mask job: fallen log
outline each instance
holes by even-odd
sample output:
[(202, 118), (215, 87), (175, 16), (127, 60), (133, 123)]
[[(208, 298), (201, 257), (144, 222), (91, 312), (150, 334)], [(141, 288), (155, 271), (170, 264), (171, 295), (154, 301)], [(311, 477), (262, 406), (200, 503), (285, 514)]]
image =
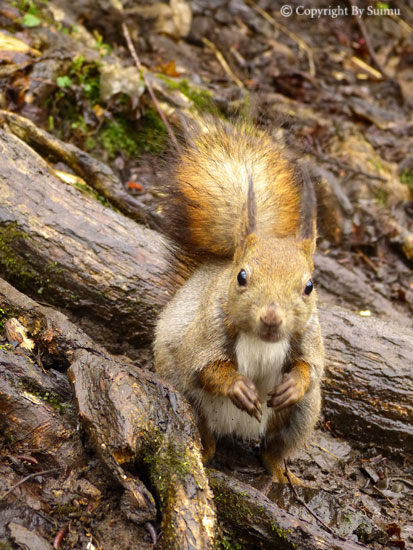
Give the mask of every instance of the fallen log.
[(364, 545), (327, 532), (317, 526), (299, 519), (277, 506), (259, 491), (247, 484), (243, 483), (220, 472), (210, 469), (208, 473), (211, 486), (214, 492), (218, 513), (218, 518), (224, 523), (226, 527), (230, 526), (230, 532), (235, 533), (242, 545), (243, 550), (254, 550), (259, 547), (265, 550), (289, 550), (296, 548), (303, 550), (312, 550), (316, 548), (322, 550), (360, 550), (368, 547)]
[(118, 344), (118, 352), (127, 342), (136, 347), (146, 344), (159, 306), (167, 300), (168, 289), (161, 275), (167, 270), (165, 241), (158, 233), (138, 225), (131, 220), (105, 207), (93, 198), (60, 181), (53, 176), (47, 163), (17, 137), (0, 129), (0, 144), (3, 160), (0, 175), (0, 270), (3, 276), (26, 293), (61, 307), (67, 307), (86, 323), (94, 333), (99, 325), (100, 341), (105, 340), (112, 349)]
[[(153, 374), (111, 357), (107, 351), (97, 345), (63, 315), (24, 296), (7, 283), (0, 280), (0, 306), (3, 320), (17, 315), (35, 344), (40, 363), (64, 369), (68, 366), (80, 418), (83, 422), (102, 462), (125, 491), (124, 505), (127, 517), (140, 524), (156, 519), (156, 508), (153, 496), (136, 474), (146, 473), (163, 515), (163, 525), (160, 548), (171, 549), (213, 548), (216, 534), (213, 499), (202, 463), (200, 439), (188, 403), (169, 385), (161, 381)], [(82, 456), (79, 437), (75, 429), (76, 421), (69, 422), (57, 414), (50, 402), (56, 395), (66, 402), (70, 393), (67, 377), (53, 369), (45, 373), (27, 357), (16, 356), (14, 351), (0, 351), (0, 413), (1, 427), (10, 435), (11, 441), (23, 439), (31, 445), (32, 452), (56, 453), (55, 460), (62, 470), (65, 453), (70, 444), (66, 466), (72, 465), (72, 459)], [(47, 394), (48, 399), (40, 399)]]
[(374, 444), (389, 453), (400, 454), (408, 454), (413, 452), (413, 375), (412, 368), (413, 346), (412, 334), (409, 328), (372, 317), (364, 317), (336, 307), (324, 308), (320, 312), (323, 334), (327, 357), (327, 367), (323, 384), (324, 410), (325, 417), (331, 421), (331, 426), (335, 431), (348, 439), (356, 440), (364, 444)]

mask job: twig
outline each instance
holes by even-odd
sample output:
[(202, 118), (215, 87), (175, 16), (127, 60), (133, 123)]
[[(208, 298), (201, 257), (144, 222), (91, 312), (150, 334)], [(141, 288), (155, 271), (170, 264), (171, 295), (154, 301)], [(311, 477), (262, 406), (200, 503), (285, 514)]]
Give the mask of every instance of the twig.
[(345, 170), (354, 174), (358, 174), (370, 179), (384, 182), (388, 181), (386, 179), (380, 176), (372, 174), (367, 173), (361, 170), (353, 168), (348, 164), (344, 162), (338, 160), (318, 153), (314, 151), (309, 151), (313, 156), (322, 162), (336, 165), (339, 169)]
[(286, 461), (284, 461), (285, 471), (289, 484), (297, 501), (321, 524), (329, 533), (338, 537), (342, 540), (346, 540), (339, 535), (317, 515), (298, 494), (291, 480), (288, 469)]
[(383, 492), (382, 490), (375, 485), (371, 486), (390, 504), (393, 508), (397, 508), (397, 505), (392, 502)]
[(228, 64), (224, 56), (212, 42), (205, 37), (202, 37), (202, 40), (205, 45), (212, 50), (221, 65), (230, 78), (236, 83), (238, 87), (244, 89), (245, 87), (242, 81), (237, 77)]
[(38, 465), (38, 461), (33, 457), (26, 455), (17, 455), (16, 459), (23, 461), (28, 462), (33, 465)]
[(367, 265), (377, 274), (379, 270), (378, 269), (369, 257), (365, 254), (358, 248), (357, 247), (356, 252)]
[(145, 75), (144, 69), (142, 66), (132, 42), (128, 29), (125, 23), (122, 23), (122, 30), (128, 46), (128, 48), (138, 70), (141, 74), (153, 102), (167, 130), (169, 135), (177, 150), (181, 153), (181, 148), (172, 129), (163, 112), (157, 100), (152, 87)]
[(60, 470), (60, 468), (52, 468), (54, 469), (44, 470), (39, 472), (35, 472), (31, 474), (30, 474), (18, 482), (14, 485), (0, 497), (0, 501), (4, 499), (6, 496), (12, 492), (18, 487), (30, 479), (34, 477), (38, 477), (39, 476), (44, 475)]
[(381, 80), (383, 76), (381, 72), (375, 69), (365, 62), (356, 56), (352, 56), (351, 59), (355, 65), (356, 65), (361, 69), (365, 71), (370, 74), (370, 76), (378, 80)]
[(145, 526), (150, 534), (154, 547), (156, 546), (157, 542), (157, 535), (154, 527), (151, 522), (147, 522), (146, 521)]
[(270, 23), (277, 29), (281, 31), (294, 41), (298, 46), (300, 50), (305, 51), (308, 57), (309, 68), (309, 72), (312, 77), (314, 77), (316, 73), (315, 68), (314, 57), (311, 48), (298, 36), (290, 30), (290, 29), (279, 22), (263, 9), (252, 0), (246, 0), (246, 3), (251, 6), (254, 10)]
[(61, 543), (63, 539), (67, 533), (69, 528), (69, 525), (67, 524), (59, 530), (53, 542), (53, 548), (57, 550), (60, 548)]
[[(365, 42), (368, 51), (371, 58), (373, 62), (377, 68), (385, 78), (389, 79), (390, 77), (378, 59), (376, 54), (372, 46), (371, 41), (362, 17), (355, 15), (355, 18)], [(359, 7), (355, 0), (349, 0), (352, 7), (357, 8)]]
[(312, 445), (318, 448), (322, 451), (328, 454), (334, 458), (334, 459), (339, 460), (340, 460), (340, 458), (327, 449), (321, 446), (316, 443), (313, 442)]

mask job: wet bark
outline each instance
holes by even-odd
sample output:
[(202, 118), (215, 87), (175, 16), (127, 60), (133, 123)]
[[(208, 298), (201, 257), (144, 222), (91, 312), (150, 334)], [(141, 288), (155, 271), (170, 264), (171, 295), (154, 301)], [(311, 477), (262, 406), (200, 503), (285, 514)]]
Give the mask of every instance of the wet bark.
[(134, 499), (132, 515), (136, 515), (139, 522), (151, 519), (155, 511), (153, 499), (142, 484), (136, 487), (137, 481), (131, 478), (128, 470), (136, 466), (147, 475), (159, 503), (162, 516), (162, 534), (159, 548), (182, 550), (214, 547), (216, 524), (213, 496), (201, 461), (201, 444), (189, 405), (172, 387), (158, 379), (151, 373), (83, 351), (76, 352), (69, 373), (72, 382), (80, 416), (101, 459)]
[(328, 550), (356, 550), (366, 548), (364, 545), (330, 534), (316, 525), (298, 519), (273, 503), (259, 491), (249, 485), (227, 476), (221, 472), (209, 469), (208, 473), (211, 486), (214, 492), (219, 519), (236, 534), (242, 542), (242, 549), (247, 550), (254, 550), (258, 547), (264, 549), (291, 550), (295, 548), (302, 550), (312, 550), (316, 548)]
[[(24, 441), (24, 447), (14, 449), (23, 452), (28, 444), (32, 454), (41, 453), (61, 469), (74, 467), (76, 462), (83, 456), (76, 424), (79, 415), (102, 462), (125, 491), (123, 502), (126, 517), (139, 524), (156, 519), (155, 495), (162, 514), (162, 534), (158, 548), (173, 549), (213, 548), (216, 532), (216, 523), (213, 499), (201, 458), (201, 444), (189, 405), (171, 386), (161, 381), (153, 374), (113, 357), (105, 350), (96, 344), (62, 314), (29, 299), (0, 279), (0, 306), (3, 318), (16, 316), (28, 331), (35, 345), (33, 358), (18, 346), (15, 351), (0, 351), (0, 426), (11, 441)], [(67, 377), (53, 369), (44, 373), (33, 360), (37, 356), (38, 363), (65, 370), (68, 364), (76, 405), (72, 404), (71, 415), (61, 415), (56, 406), (69, 410), (71, 392)], [(148, 480), (152, 492), (143, 484), (138, 475)]]
[(53, 370), (46, 374), (28, 357), (0, 349), (0, 431), (9, 443), (13, 443), (15, 451), (23, 455), (28, 451), (34, 458), (42, 456), (41, 463), (48, 468), (55, 467), (61, 469), (79, 466), (82, 455), (81, 443), (76, 433), (77, 414), (71, 402), (71, 391), (66, 375)]
[(124, 340), (137, 348), (147, 343), (159, 306), (167, 301), (168, 291), (161, 275), (166, 269), (166, 250), (163, 239), (158, 233), (136, 224), (131, 220), (103, 206), (93, 198), (58, 180), (51, 172), (47, 163), (36, 153), (15, 136), (0, 129), (0, 143), (2, 158), (0, 173), (0, 271), (3, 276), (24, 292), (53, 304), (68, 308), (100, 335), (99, 339), (114, 347), (122, 348)]
[(341, 264), (334, 258), (317, 253), (315, 257), (315, 269), (314, 278), (318, 289), (321, 289), (320, 296), (325, 300), (329, 302), (333, 301), (348, 308), (353, 307), (358, 310), (368, 309), (381, 317), (390, 319), (404, 325), (413, 326), (412, 319), (398, 311), (391, 302), (374, 289), (365, 274), (360, 268), (354, 267), (348, 268)]
[(413, 344), (410, 328), (370, 317), (364, 317), (342, 309), (330, 307), (323, 308), (320, 312), (327, 357), (327, 368), (323, 386), (324, 412), (334, 430), (348, 439), (354, 439), (365, 444), (374, 444), (388, 452), (413, 453), (413, 375), (412, 370)]

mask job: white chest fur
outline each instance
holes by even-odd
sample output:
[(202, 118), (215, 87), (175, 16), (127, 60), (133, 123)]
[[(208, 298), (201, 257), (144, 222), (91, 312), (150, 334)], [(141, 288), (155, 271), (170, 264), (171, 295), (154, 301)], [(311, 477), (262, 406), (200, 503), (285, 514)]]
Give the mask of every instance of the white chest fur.
[(233, 434), (246, 439), (254, 439), (262, 436), (265, 431), (271, 411), (267, 406), (268, 392), (281, 382), (283, 365), (289, 348), (289, 341), (285, 340), (275, 343), (267, 343), (253, 336), (241, 333), (238, 338), (236, 345), (236, 356), (239, 372), (252, 380), (256, 385), (263, 411), (261, 423), (236, 407), (227, 397), (213, 396), (204, 392), (197, 399), (211, 430), (217, 435)]
[[(286, 339), (276, 343), (268, 343), (252, 335), (241, 333), (238, 338), (236, 345), (236, 355), (238, 367), (238, 371), (253, 380), (256, 385), (259, 392), (264, 391), (266, 396), (268, 392), (277, 384), (281, 382), (281, 372), (289, 346), (289, 341)], [(259, 394), (262, 400), (264, 395)]]

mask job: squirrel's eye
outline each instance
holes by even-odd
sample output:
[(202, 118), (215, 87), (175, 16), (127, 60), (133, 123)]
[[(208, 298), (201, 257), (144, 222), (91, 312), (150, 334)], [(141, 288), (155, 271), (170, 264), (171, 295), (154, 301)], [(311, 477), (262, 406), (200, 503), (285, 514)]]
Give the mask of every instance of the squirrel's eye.
[(313, 283), (311, 279), (309, 279), (306, 284), (304, 289), (304, 293), (305, 295), (309, 295), (312, 292), (313, 288)]
[(243, 269), (241, 269), (237, 277), (237, 281), (240, 286), (246, 286), (247, 284), (247, 274), (245, 270)]

